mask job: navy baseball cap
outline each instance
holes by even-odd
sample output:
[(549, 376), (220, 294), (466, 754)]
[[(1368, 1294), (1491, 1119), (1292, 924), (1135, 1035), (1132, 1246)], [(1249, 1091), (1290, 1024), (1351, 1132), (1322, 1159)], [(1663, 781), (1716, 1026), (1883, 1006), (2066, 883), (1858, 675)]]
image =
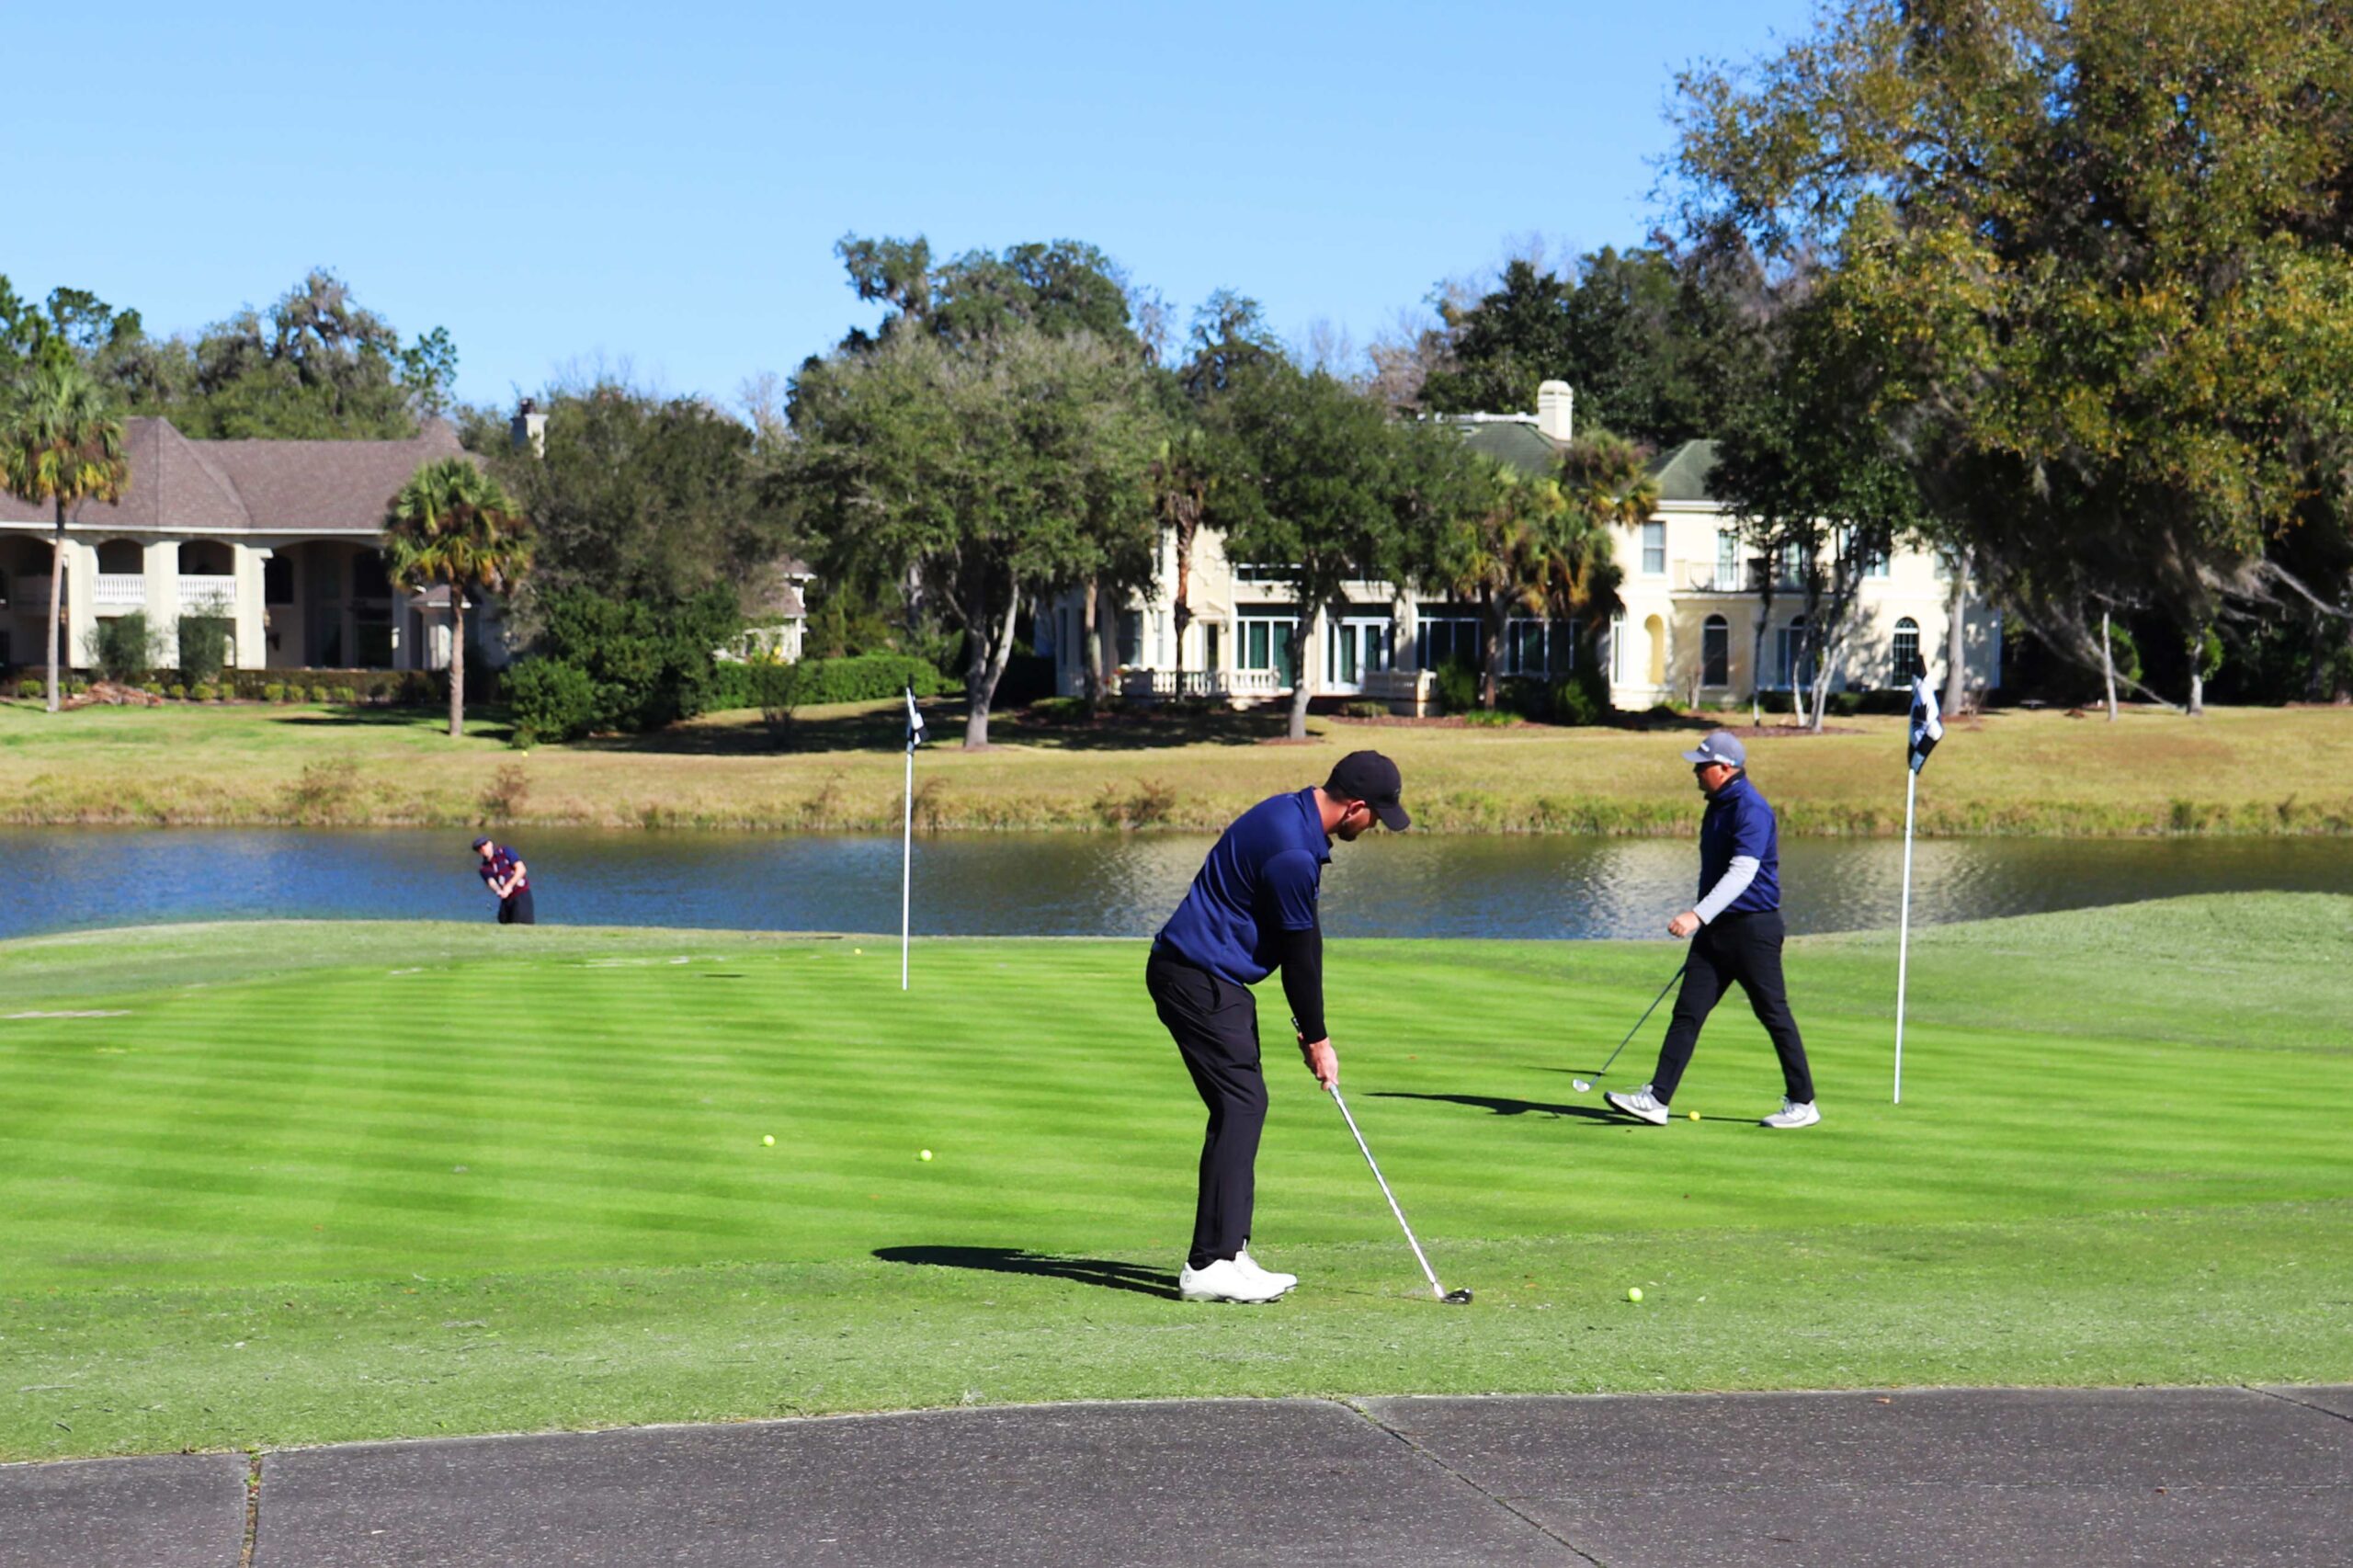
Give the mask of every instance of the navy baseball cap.
[(1372, 807), (1378, 819), (1391, 831), (1403, 831), (1410, 825), (1411, 818), (1400, 803), (1402, 778), (1397, 766), (1383, 755), (1369, 750), (1351, 753), (1336, 764), (1324, 786), (1325, 793), (1344, 799), (1363, 801)]
[(476, 853), (482, 848), (492, 844), (494, 840), (486, 835), (475, 837), (470, 847)]
[(1696, 749), (1681, 754), (1684, 760), (1696, 764), (1721, 764), (1737, 767), (1745, 767), (1745, 748), (1742, 742), (1729, 731), (1719, 729), (1706, 735)]

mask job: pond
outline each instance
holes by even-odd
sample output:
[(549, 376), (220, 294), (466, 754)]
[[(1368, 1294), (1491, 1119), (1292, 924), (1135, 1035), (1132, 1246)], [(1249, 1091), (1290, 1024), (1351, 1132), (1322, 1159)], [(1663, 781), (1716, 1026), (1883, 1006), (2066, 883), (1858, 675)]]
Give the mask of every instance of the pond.
[[(493, 915), (462, 831), (19, 829), (0, 831), (0, 850), (25, 895), (0, 907), (0, 937), (153, 922), (273, 917), (483, 919)], [(1551, 938), (1652, 937), (1693, 897), (1697, 848), (1691, 841), (1405, 835), (1338, 846), (1324, 883), (1326, 928), (1334, 935)], [(542, 923), (894, 932), (899, 919), (900, 843), (895, 837), (519, 830), (503, 835), (529, 862)], [(2102, 904), (2196, 892), (2265, 889), (2338, 892), (2353, 886), (2353, 838), (2043, 841), (2040, 839), (1923, 840), (1915, 848), (1915, 921), (1945, 922)], [(934, 935), (1149, 936), (1180, 898), (1211, 841), (1196, 835), (1007, 834), (918, 836), (914, 848), (914, 929)], [(1903, 846), (1887, 840), (1792, 840), (1782, 845), (1785, 910), (1793, 931), (1818, 932), (1892, 926), (1899, 902)]]

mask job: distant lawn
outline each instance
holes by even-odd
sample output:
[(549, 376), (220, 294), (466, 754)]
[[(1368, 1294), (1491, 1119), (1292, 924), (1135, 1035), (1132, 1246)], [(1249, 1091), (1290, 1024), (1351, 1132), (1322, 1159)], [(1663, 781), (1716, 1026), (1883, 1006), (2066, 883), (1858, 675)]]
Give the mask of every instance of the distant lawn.
[[(2345, 1325), (2353, 1293), (2353, 898), (2242, 894), (1924, 931), (1902, 1108), (1887, 1105), (1892, 944), (1876, 935), (1800, 940), (1790, 966), (1829, 1119), (1796, 1135), (1756, 1128), (1779, 1088), (1769, 1049), (1736, 1001), (1717, 1019), (1677, 1103), (1706, 1119), (1629, 1130), (1574, 1092), (1676, 962), (1666, 945), (1345, 941), (1333, 949), (1334, 1015), (1350, 1102), (1446, 1280), (1478, 1290), (1471, 1309), (1434, 1306), (1338, 1119), (1278, 1045), (1256, 1250), (1306, 1279), (1294, 1300), (1258, 1311), (1184, 1306), (1162, 1297), (1188, 1233), (1199, 1108), (1141, 990), (1142, 944), (1101, 941), (925, 941), (905, 996), (890, 943), (722, 934), (288, 923), (76, 935), (0, 944), (0, 1458), (13, 1459), (1083, 1396), (2353, 1380)], [(1611, 1081), (1640, 1082), (1659, 1033), (1655, 1020)]]
[[(516, 752), (498, 712), (477, 714), (465, 740), (449, 740), (436, 712), (264, 707), (95, 709), (53, 717), (13, 701), (0, 704), (0, 822), (25, 824), (459, 825), (481, 823), (807, 831), (897, 831), (903, 802), (898, 715), (891, 704), (805, 710), (788, 738), (772, 735), (755, 714), (721, 714), (660, 733)], [(1310, 745), (1268, 744), (1282, 730), (1275, 714), (1131, 717), (1097, 725), (1048, 723), (1018, 712), (997, 718), (992, 752), (961, 753), (953, 704), (940, 704), (918, 772), (918, 826), (943, 829), (1172, 827), (1211, 831), (1264, 794), (1317, 780), (1344, 750), (1375, 745), (1398, 758), (1424, 831), (1688, 834), (1697, 819), (1688, 770), (1677, 755), (1709, 719), (1675, 720), (1656, 728), (1426, 728), (1315, 719)], [(2330, 710), (2220, 710), (2199, 721), (2143, 709), (2119, 722), (2009, 710), (1956, 725), (1922, 784), (1923, 828), (1942, 835), (2342, 834), (2353, 828), (2353, 713)], [(1755, 743), (1754, 769), (1793, 834), (1887, 835), (1902, 830), (1902, 719), (1843, 719), (1824, 737), (1779, 731)]]

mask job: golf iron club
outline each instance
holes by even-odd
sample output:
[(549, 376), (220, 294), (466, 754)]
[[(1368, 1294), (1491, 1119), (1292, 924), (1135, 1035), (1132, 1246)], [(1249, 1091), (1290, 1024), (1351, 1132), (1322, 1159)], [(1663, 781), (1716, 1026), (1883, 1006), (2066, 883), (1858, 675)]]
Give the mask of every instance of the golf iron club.
[[(1681, 979), (1688, 966), (1688, 960), (1681, 965), (1631, 1028), (1627, 1032), (1596, 1076), (1596, 1080), (1605, 1076), (1626, 1046)], [(1590, 1091), (1594, 1084), (1582, 1078), (1573, 1078), (1573, 1088), (1579, 1093)]]
[(1336, 1084), (1327, 1090), (1339, 1108), (1393, 1213), (1397, 1219), (1437, 1300), (1445, 1304), (1467, 1304), (1472, 1301), (1472, 1291), (1466, 1287), (1449, 1291), (1441, 1284), (1415, 1237), (1405, 1218), (1337, 1089)]

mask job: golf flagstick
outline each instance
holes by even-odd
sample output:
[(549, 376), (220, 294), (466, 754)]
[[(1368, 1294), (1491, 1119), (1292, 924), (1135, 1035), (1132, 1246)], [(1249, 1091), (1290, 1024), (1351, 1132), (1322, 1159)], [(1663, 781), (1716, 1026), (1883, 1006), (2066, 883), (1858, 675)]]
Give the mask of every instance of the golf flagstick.
[(915, 749), (923, 738), (924, 722), (909, 685), (905, 692), (907, 732), (905, 752), (905, 783), (903, 822), (902, 940), (902, 992), (909, 988), (912, 830), (913, 763)]
[(1937, 699), (1927, 686), (1925, 665), (1918, 667), (1913, 679), (1913, 702), (1907, 748), (1907, 790), (1899, 937), (1899, 968), (1895, 1018), (1893, 1080), (1892, 1104), (1901, 1104), (1904, 1027), (1908, 973), (1908, 932), (1917, 778), (1943, 733)]

